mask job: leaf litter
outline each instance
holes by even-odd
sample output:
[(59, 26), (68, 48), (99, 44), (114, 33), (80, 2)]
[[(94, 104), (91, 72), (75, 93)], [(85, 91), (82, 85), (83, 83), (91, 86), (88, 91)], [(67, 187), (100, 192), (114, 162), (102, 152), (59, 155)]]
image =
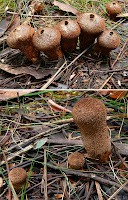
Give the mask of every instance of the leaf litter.
[[(126, 74), (128, 70), (127, 67), (128, 54), (127, 49), (128, 44), (127, 40), (128, 32), (128, 25), (127, 18), (118, 18), (117, 22), (111, 21), (107, 15), (106, 16), (105, 9), (106, 3), (100, 2), (93, 2), (83, 3), (75, 2), (71, 5), (57, 1), (45, 1), (43, 10), (40, 15), (35, 13), (33, 14), (29, 14), (30, 9), (29, 6), (29, 2), (25, 3), (24, 6), (20, 3), (20, 10), (19, 14), (16, 9), (15, 12), (8, 10), (6, 12), (7, 15), (14, 16), (9, 28), (8, 30), (6, 25), (4, 29), (5, 34), (0, 39), (0, 43), (4, 45), (4, 49), (2, 45), (1, 48), (2, 64), (6, 65), (6, 69), (1, 66), (3, 76), (3, 80), (0, 84), (0, 88), (19, 88), (25, 89), (29, 88), (34, 89), (38, 89), (43, 88), (47, 83), (47, 88), (53, 88), (80, 89), (88, 89), (90, 88), (95, 89), (99, 88), (108, 89), (115, 89), (128, 88), (128, 82)], [(3, 55), (3, 51), (7, 49), (6, 40), (7, 35), (11, 29), (11, 26), (15, 25), (20, 16), (21, 20), (20, 21), (21, 23), (26, 20), (31, 20), (31, 24), (36, 30), (43, 25), (44, 26), (55, 26), (60, 20), (68, 18), (75, 19), (77, 18), (77, 14), (81, 12), (94, 12), (98, 14), (104, 18), (106, 22), (106, 28), (112, 29), (117, 32), (120, 36), (121, 41), (120, 45), (117, 49), (112, 51), (110, 57), (95, 57), (92, 53), (93, 47), (86, 51), (82, 55), (79, 46), (79, 42), (76, 50), (70, 54), (65, 54), (64, 62), (66, 61), (70, 67), (63, 66), (58, 75), (48, 84), (49, 79), (53, 77), (56, 72), (63, 64), (57, 64), (58, 61), (51, 61), (43, 54), (41, 54), (41, 60), (36, 65), (35, 69), (30, 66), (31, 64), (25, 57), (21, 52), (14, 54), (7, 53)], [(125, 14), (127, 15), (127, 5), (120, 2), (122, 9), (123, 14), (125, 10)], [(13, 76), (13, 80), (11, 79), (5, 83), (6, 76)], [(23, 74), (22, 79), (16, 76)]]
[[(9, 170), (15, 167), (22, 167), (27, 171), (29, 179), (28, 180), (29, 183), (27, 188), (16, 196), (20, 199), (24, 199), (26, 198), (35, 200), (40, 199), (58, 199), (63, 197), (63, 199), (84, 199), (88, 198), (97, 199), (100, 197), (103, 199), (111, 199), (116, 197), (118, 199), (128, 199), (128, 138), (128, 118), (126, 117), (122, 119), (121, 115), (126, 115), (127, 99), (126, 94), (122, 93), (122, 98), (112, 99), (109, 94), (103, 95), (97, 91), (35, 91), (22, 97), (17, 95), (17, 98), (1, 102), (0, 116), (1, 120), (1, 129), (0, 142), (1, 150), (0, 154), (1, 186), (0, 191), (1, 189), (0, 199), (5, 200), (9, 196), (8, 183), (8, 173), (3, 155), (3, 150), (6, 157), (6, 165), (8, 162)], [(102, 100), (106, 106), (107, 112), (107, 123), (111, 137), (112, 147), (112, 156), (110, 162), (103, 163), (101, 164), (89, 157), (83, 146), (79, 130), (73, 121), (69, 121), (72, 117), (71, 113), (65, 112), (63, 108), (56, 111), (52, 108), (48, 102), (49, 99), (56, 103), (56, 107), (60, 108), (60, 106), (69, 110), (71, 110), (75, 103), (80, 99), (86, 97), (94, 97)], [(70, 153), (77, 151), (83, 154), (85, 158), (85, 164), (83, 170), (72, 170), (68, 168), (67, 159)], [(61, 120), (61, 124), (57, 122)], [(13, 198), (13, 194), (11, 194), (11, 198)]]

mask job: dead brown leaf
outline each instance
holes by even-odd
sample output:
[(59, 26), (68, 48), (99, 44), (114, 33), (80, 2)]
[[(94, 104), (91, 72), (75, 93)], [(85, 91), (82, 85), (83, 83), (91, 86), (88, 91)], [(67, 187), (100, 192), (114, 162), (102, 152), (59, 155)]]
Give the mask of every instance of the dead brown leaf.
[(66, 113), (67, 112), (71, 113), (73, 112), (65, 108), (60, 105), (56, 104), (55, 102), (50, 99), (49, 98), (48, 102), (51, 106), (54, 111), (56, 111)]
[(48, 70), (40, 68), (37, 70), (33, 67), (29, 66), (24, 66), (16, 67), (6, 64), (0, 64), (0, 69), (1, 69), (9, 73), (17, 75), (22, 74), (28, 74), (33, 76), (37, 79), (41, 79), (49, 75), (52, 75), (56, 72), (55, 69), (46, 69)]
[(117, 17), (128, 17), (128, 13), (123, 13), (116, 16)]
[(99, 94), (105, 95), (109, 94), (110, 97), (114, 99), (121, 99), (125, 97), (125, 94), (128, 98), (128, 95), (126, 95), (127, 91), (119, 90), (121, 91), (111, 90), (101, 90), (103, 91), (99, 91)]
[(17, 93), (19, 93), (19, 96), (20, 96), (31, 93), (37, 90), (31, 89), (27, 90), (10, 90), (12, 91), (8, 90), (4, 90), (0, 91), (0, 100), (2, 101), (13, 98), (17, 97), (18, 95)]
[(74, 14), (74, 15), (78, 15), (81, 14), (77, 11), (79, 10), (76, 10), (73, 6), (63, 3), (60, 2), (56, 0), (54, 0), (53, 4), (56, 6), (57, 6), (63, 11), (70, 12)]

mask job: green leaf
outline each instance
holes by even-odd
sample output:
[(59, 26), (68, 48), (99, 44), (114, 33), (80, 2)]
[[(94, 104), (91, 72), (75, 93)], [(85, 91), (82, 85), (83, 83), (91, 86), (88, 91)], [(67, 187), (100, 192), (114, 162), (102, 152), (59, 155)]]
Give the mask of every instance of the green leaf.
[(106, 14), (107, 14), (106, 8), (100, 3), (101, 8), (103, 9)]
[(43, 138), (42, 140), (38, 141), (38, 143), (36, 145), (35, 149), (39, 149), (40, 148), (47, 142), (47, 138)]

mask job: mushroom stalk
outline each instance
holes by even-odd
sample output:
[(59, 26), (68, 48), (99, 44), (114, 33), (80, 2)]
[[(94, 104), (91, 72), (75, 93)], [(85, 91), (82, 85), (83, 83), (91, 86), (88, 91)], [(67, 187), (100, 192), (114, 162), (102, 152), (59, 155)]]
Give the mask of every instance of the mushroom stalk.
[(106, 117), (107, 117), (105, 105), (104, 106), (103, 102), (95, 98), (89, 97), (91, 98), (87, 98), (79, 100), (74, 106), (72, 112), (72, 114), (74, 121), (80, 130), (80, 131), (82, 138), (83, 144), (89, 156), (95, 159), (97, 159), (101, 162), (103, 162), (109, 160), (109, 156), (111, 153), (111, 141), (110, 139), (106, 121)]
[(71, 52), (75, 50), (77, 45), (78, 39), (79, 34), (80, 36), (80, 28), (78, 24), (75, 20), (68, 19), (64, 20), (63, 20), (57, 24), (56, 29), (57, 27), (61, 34), (61, 47), (64, 52)]

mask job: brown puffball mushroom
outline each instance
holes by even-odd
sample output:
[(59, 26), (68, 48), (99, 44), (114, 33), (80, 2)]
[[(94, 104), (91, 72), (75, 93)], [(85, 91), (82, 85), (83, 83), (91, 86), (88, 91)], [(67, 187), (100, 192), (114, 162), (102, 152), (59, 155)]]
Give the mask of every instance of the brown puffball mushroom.
[(9, 178), (15, 190), (18, 192), (21, 190), (26, 181), (27, 177), (27, 173), (23, 168), (17, 167), (15, 168), (14, 168), (10, 171), (9, 176)]
[(35, 33), (33, 37), (33, 45), (40, 51), (44, 52), (47, 56), (53, 60), (55, 60), (59, 58), (63, 58), (63, 53), (62, 53), (60, 45), (61, 35), (58, 29), (54, 27), (43, 27), (39, 29), (35, 32)]
[(69, 168), (79, 170), (83, 168), (85, 162), (85, 158), (84, 157), (81, 153), (77, 152), (73, 152), (73, 154), (72, 152), (68, 158), (68, 162)]
[(80, 130), (80, 131), (82, 138), (83, 144), (88, 154), (91, 158), (97, 159), (100, 161), (98, 162), (103, 162), (109, 160), (109, 156), (111, 153), (111, 141), (110, 139), (106, 121), (107, 116), (106, 112), (106, 108), (102, 101), (101, 101), (98, 99), (91, 97), (87, 97), (89, 98), (82, 99), (77, 102), (74, 106), (72, 111), (72, 115), (75, 123), (78, 127)]
[(94, 48), (94, 51), (100, 53), (98, 54), (104, 55), (109, 54), (110, 51), (115, 49), (119, 46), (120, 42), (120, 38), (118, 34), (112, 30), (105, 30), (105, 31), (101, 33), (99, 37), (97, 38), (97, 42)]
[(77, 45), (78, 37), (80, 34), (80, 27), (76, 21), (75, 20), (67, 19), (65, 20), (63, 20), (57, 24), (56, 29), (57, 27), (61, 34), (61, 47), (64, 52), (71, 52), (75, 50)]
[(33, 35), (35, 32), (34, 28), (33, 28), (30, 26), (26, 24), (23, 24), (19, 26), (10, 32), (7, 38), (7, 42), (8, 46), (14, 49), (20, 49), (30, 61), (34, 62), (33, 63), (38, 61), (39, 57), (39, 51), (33, 46), (32, 41)]
[(121, 7), (119, 3), (117, 2), (111, 2), (106, 6), (106, 10), (108, 14), (110, 17), (110, 19), (115, 20), (116, 20), (116, 18), (117, 14), (121, 13)]
[(84, 49), (88, 47), (92, 44), (94, 43), (96, 37), (104, 31), (105, 27), (105, 22), (103, 18), (96, 14), (92, 13), (86, 13), (79, 15), (79, 16), (77, 20), (78, 24), (79, 24), (81, 29), (80, 40), (80, 45), (81, 49)]

